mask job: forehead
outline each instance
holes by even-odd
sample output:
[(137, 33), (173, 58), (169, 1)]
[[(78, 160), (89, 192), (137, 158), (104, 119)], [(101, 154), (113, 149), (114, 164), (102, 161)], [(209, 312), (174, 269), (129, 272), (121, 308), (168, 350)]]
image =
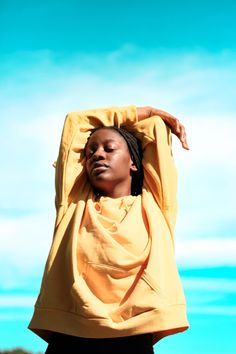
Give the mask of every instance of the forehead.
[(123, 145), (127, 146), (127, 144), (125, 140), (118, 132), (111, 128), (101, 128), (94, 132), (89, 138), (87, 145), (90, 145), (96, 143), (104, 143), (109, 142), (109, 141), (118, 143), (119, 145)]

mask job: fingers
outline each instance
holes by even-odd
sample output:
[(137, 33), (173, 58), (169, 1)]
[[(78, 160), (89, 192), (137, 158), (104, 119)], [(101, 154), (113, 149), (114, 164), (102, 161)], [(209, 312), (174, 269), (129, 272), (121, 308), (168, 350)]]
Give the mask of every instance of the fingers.
[(189, 146), (188, 146), (186, 134), (185, 127), (183, 125), (179, 123), (179, 133), (177, 135), (179, 138), (183, 148), (187, 150), (189, 150)]
[(183, 148), (187, 150), (189, 150), (189, 147), (187, 142), (186, 131), (184, 126), (180, 122), (177, 118), (172, 116), (171, 118), (172, 118), (170, 122), (170, 118), (168, 121), (170, 125), (172, 133), (174, 133), (179, 139), (181, 143)]
[(175, 134), (179, 139), (184, 149), (189, 150), (189, 146), (187, 142), (186, 133), (185, 128), (176, 117), (167, 112), (155, 109), (155, 112), (153, 109), (153, 111), (155, 114), (160, 116), (163, 120), (170, 128), (173, 134)]
[(175, 131), (176, 135), (182, 134), (181, 133), (181, 127), (183, 127), (180, 123), (180, 122), (176, 117), (175, 119), (175, 129), (174, 127)]

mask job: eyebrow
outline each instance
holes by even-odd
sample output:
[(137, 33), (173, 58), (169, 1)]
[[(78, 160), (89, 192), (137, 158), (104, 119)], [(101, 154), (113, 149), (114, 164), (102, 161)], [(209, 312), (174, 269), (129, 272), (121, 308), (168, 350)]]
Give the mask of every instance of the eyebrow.
[[(105, 140), (104, 143), (115, 142), (117, 142), (115, 139), (109, 138)], [(92, 145), (97, 144), (95, 141), (93, 142), (90, 143), (89, 141), (87, 146), (94, 146)]]

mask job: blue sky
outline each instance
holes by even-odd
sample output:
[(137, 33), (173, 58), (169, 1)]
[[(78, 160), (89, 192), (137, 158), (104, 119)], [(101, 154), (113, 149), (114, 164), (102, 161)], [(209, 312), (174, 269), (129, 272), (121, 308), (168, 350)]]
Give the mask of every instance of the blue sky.
[(1, 153), (0, 198), (0, 261), (0, 349), (21, 346), (33, 351), (44, 350), (46, 344), (26, 329), (30, 319), (51, 240), (55, 215), (54, 206), (54, 170), (51, 165), (57, 156), (61, 131), (65, 116), (68, 112), (89, 108), (134, 104), (138, 106), (149, 105), (166, 110), (179, 117), (186, 127), (191, 151), (182, 150), (177, 139), (173, 136), (173, 151), (179, 175), (179, 211), (176, 229), (176, 257), (186, 294), (191, 327), (187, 332), (167, 338), (156, 345), (156, 352), (177, 354), (194, 353), (232, 354), (235, 350), (232, 331), (235, 327), (236, 299), (236, 191), (235, 187), (236, 173), (235, 151), (236, 107), (236, 30), (234, 22), (236, 7), (233, 1), (123, 1), (37, 1), (10, 1), (2, 0), (0, 4), (0, 67)]
[(91, 53), (96, 52), (113, 51), (127, 43), (131, 43), (144, 49), (154, 49), (158, 48), (183, 50), (203, 47), (215, 52), (227, 48), (235, 47), (235, 3), (230, 0), (221, 1), (207, 0), (190, 1), (186, 0), (179, 1), (171, 0), (165, 1), (146, 0), (145, 4), (139, 0), (122, 0), (116, 1), (102, 0), (98, 1), (94, 0), (82, 1), (73, 0), (63, 1), (50, 0), (32, 1), (28, 0), (14, 1), (1, 0), (1, 34), (2, 42), (1, 46), (3, 51), (12, 53), (18, 50), (41, 50), (46, 48), (58, 52), (66, 52), (69, 56), (72, 52), (85, 51)]

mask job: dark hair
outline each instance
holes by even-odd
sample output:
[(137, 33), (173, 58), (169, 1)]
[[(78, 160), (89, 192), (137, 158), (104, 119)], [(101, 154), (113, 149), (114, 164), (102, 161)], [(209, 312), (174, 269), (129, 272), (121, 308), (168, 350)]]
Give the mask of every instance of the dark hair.
[(132, 160), (137, 169), (137, 171), (133, 171), (132, 175), (131, 190), (131, 194), (136, 196), (142, 193), (143, 179), (144, 173), (143, 175), (142, 156), (143, 156), (142, 152), (142, 148), (141, 141), (137, 138), (131, 133), (127, 130), (123, 128), (114, 126), (101, 126), (103, 127), (99, 127), (92, 130), (90, 135), (88, 139), (89, 141), (89, 139), (95, 131), (102, 129), (112, 129), (119, 133), (124, 139), (126, 141), (129, 151)]

